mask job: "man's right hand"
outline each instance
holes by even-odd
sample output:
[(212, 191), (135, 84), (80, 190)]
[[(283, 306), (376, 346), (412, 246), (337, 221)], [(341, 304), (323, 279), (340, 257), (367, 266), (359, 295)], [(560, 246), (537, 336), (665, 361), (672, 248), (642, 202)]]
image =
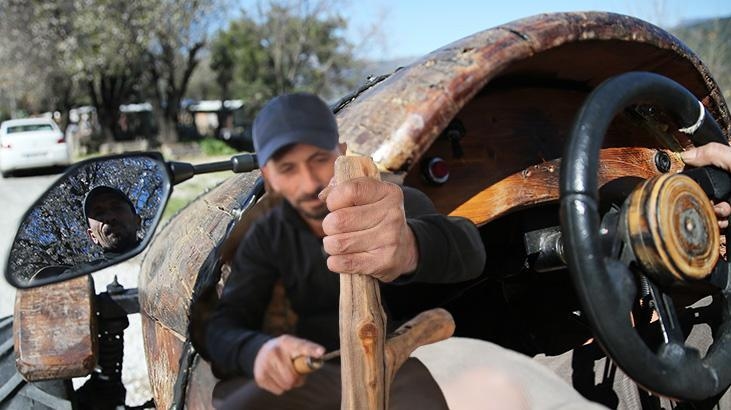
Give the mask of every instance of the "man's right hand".
[[(686, 164), (698, 167), (712, 165), (731, 173), (731, 147), (713, 142), (696, 148), (689, 149), (681, 154), (683, 160)], [(714, 204), (714, 210), (719, 221), (719, 227), (723, 229), (728, 227), (731, 214), (731, 206), (726, 200), (718, 203)]]
[(312, 342), (289, 335), (283, 335), (265, 342), (257, 354), (254, 364), (254, 370), (255, 382), (259, 387), (276, 395), (280, 395), (287, 391), (304, 384), (305, 377), (296, 372), (293, 363), (293, 359), (299, 356), (321, 357), (325, 351), (324, 347)]

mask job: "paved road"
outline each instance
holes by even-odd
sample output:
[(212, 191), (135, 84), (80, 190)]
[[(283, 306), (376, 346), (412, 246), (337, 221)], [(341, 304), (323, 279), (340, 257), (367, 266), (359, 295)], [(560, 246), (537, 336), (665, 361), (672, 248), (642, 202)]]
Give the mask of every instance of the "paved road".
[[(31, 174), (9, 178), (0, 178), (0, 234), (0, 263), (4, 274), (7, 258), (7, 254), (14, 238), (19, 223), (24, 213), (32, 204), (53, 182), (57, 180), (60, 174), (36, 173), (35, 175)], [(4, 277), (0, 281), (0, 318), (12, 314), (13, 304), (15, 292), (13, 288), (6, 283)]]

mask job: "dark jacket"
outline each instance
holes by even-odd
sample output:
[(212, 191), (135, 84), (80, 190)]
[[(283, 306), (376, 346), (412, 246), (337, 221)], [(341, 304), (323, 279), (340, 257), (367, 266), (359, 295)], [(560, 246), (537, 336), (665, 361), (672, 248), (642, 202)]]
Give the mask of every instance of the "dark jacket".
[[(254, 360), (261, 346), (273, 336), (260, 332), (263, 317), (276, 281), (281, 278), (292, 308), (298, 316), (296, 336), (322, 344), (328, 351), (339, 348), (338, 314), (339, 310), (339, 276), (327, 269), (326, 260), (328, 256), (324, 251), (321, 238), (316, 236), (293, 208), (285, 201), (254, 223), (238, 248), (232, 267), (232, 271), (217, 307), (206, 327), (206, 342), (214, 367), (225, 374), (252, 377)], [(465, 218), (449, 217), (438, 214), (428, 197), (415, 189), (404, 188), (404, 205), (408, 224), (413, 231), (418, 245), (419, 259), (416, 271), (389, 284), (381, 284), (384, 309), (388, 316), (390, 329), (421, 311), (437, 306), (447, 297), (443, 284), (465, 282), (480, 275), (485, 263), (485, 251), (476, 227)]]

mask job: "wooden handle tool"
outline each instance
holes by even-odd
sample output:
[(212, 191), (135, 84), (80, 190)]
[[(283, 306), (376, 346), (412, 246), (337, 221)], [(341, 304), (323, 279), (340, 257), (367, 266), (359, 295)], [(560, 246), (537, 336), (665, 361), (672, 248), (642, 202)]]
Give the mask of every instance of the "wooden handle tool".
[[(385, 367), (385, 338), (386, 316), (381, 305), (380, 289), (377, 280), (369, 276), (356, 274), (340, 274), (340, 313), (341, 375), (342, 388), (341, 409), (383, 409), (387, 407), (390, 382), (386, 376)], [(337, 184), (361, 177), (368, 177), (380, 180), (380, 175), (373, 161), (367, 157), (341, 156), (335, 161), (335, 180)]]
[[(385, 339), (386, 316), (382, 307), (378, 281), (370, 276), (355, 274), (340, 274), (340, 323), (342, 400), (341, 409), (361, 409), (382, 410), (387, 408), (390, 385), (397, 370), (418, 346), (445, 339), (453, 333), (455, 325), (451, 315), (444, 309), (435, 309), (424, 312), (402, 326), (387, 343)], [(368, 177), (381, 180), (376, 164), (370, 158), (364, 157), (340, 156), (335, 163), (335, 181), (339, 184), (355, 178)]]
[[(393, 333), (389, 335), (385, 343), (385, 349), (388, 375), (391, 382), (396, 372), (416, 348), (448, 338), (453, 334), (455, 326), (452, 316), (447, 310), (437, 308), (421, 313), (400, 327)], [(336, 350), (327, 353), (320, 357), (304, 356), (298, 356), (293, 359), (295, 370), (300, 374), (308, 374), (321, 368), (325, 362), (340, 357), (340, 350)]]

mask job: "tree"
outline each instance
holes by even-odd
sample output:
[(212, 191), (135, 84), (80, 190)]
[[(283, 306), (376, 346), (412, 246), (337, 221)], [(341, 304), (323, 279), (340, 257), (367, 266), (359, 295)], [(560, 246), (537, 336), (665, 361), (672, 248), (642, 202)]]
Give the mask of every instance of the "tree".
[(178, 140), (178, 117), (181, 101), (186, 91), (192, 75), (200, 59), (199, 54), (205, 45), (209, 26), (216, 17), (216, 2), (212, 0), (166, 0), (155, 2), (154, 23), (151, 27), (152, 40), (147, 53), (147, 64), (156, 103), (160, 133), (160, 142), (172, 142)]
[(26, 93), (39, 86), (39, 102), (47, 109), (66, 112), (85, 94), (96, 108), (106, 140), (113, 139), (118, 130), (119, 105), (127, 101), (137, 85), (143, 65), (141, 58), (148, 42), (146, 34), (150, 21), (149, 5), (153, 1), (116, 2), (105, 0), (64, 0), (53, 2), (13, 0), (2, 0), (3, 32), (11, 33), (5, 47), (9, 54), (16, 57), (6, 61), (13, 61), (31, 82), (22, 86)]
[[(4, 16), (0, 21), (0, 31), (5, 35), (0, 47), (0, 58), (3, 63), (0, 69), (0, 94), (6, 94), (0, 97), (0, 103), (5, 103), (10, 115), (17, 111), (36, 112), (55, 108), (65, 113), (79, 98), (77, 77), (65, 74), (72, 69), (67, 59), (68, 45), (65, 40), (71, 23), (66, 12), (68, 4), (33, 2), (27, 2), (16, 0), (0, 0), (0, 15)], [(64, 116), (60, 127), (65, 128), (67, 116)]]
[(224, 95), (229, 91), (238, 97), (245, 99), (247, 108), (252, 112), (273, 96), (294, 91), (308, 91), (315, 92), (327, 98), (336, 90), (342, 87), (353, 87), (353, 81), (347, 74), (358, 64), (353, 55), (353, 47), (343, 36), (348, 23), (340, 14), (330, 11), (337, 9), (329, 1), (323, 0), (311, 2), (302, 0), (273, 1), (259, 6), (256, 15), (245, 13), (216, 36), (211, 51), (211, 66), (217, 74), (217, 79)]
[(0, 0), (0, 29), (6, 35), (0, 49), (4, 62), (11, 62), (15, 67), (2, 69), (0, 80), (16, 84), (18, 89), (13, 95), (31, 96), (33, 104), (67, 112), (70, 107), (84, 96), (95, 106), (106, 141), (119, 136), (119, 105), (154, 96), (163, 132), (161, 138), (164, 142), (176, 140), (176, 129), (179, 104), (198, 61), (198, 53), (204, 45), (209, 21), (215, 15), (217, 0), (135, 0), (124, 2), (109, 0), (62, 0), (51, 2), (36, 0)]
[(150, 40), (149, 29), (154, 20), (151, 3), (143, 1), (121, 2), (97, 0), (75, 4), (73, 12), (73, 28), (69, 58), (78, 69), (81, 77), (88, 94), (96, 109), (104, 134), (104, 140), (109, 141), (118, 138), (120, 132), (119, 123), (120, 115), (119, 106), (130, 101), (137, 91), (145, 66), (143, 58)]

